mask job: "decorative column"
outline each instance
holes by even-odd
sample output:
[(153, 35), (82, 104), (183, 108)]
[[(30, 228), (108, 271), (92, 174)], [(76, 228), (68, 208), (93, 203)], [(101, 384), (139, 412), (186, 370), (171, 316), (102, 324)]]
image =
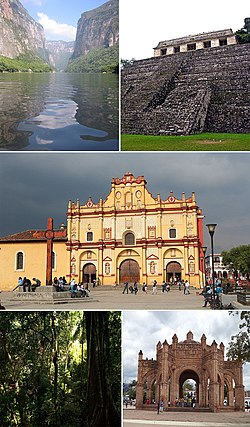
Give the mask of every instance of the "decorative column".
[(138, 409), (142, 409), (143, 405), (143, 399), (144, 385), (142, 381), (142, 371), (143, 353), (141, 349), (138, 355), (138, 378), (136, 388), (136, 408)]
[(212, 354), (211, 357), (210, 366), (212, 366), (211, 372), (210, 393), (210, 403), (211, 409), (215, 412), (217, 412), (219, 404), (219, 393), (218, 372), (218, 353), (217, 344), (215, 340), (214, 340), (211, 347)]
[(142, 282), (146, 282), (147, 284), (147, 268), (146, 251), (146, 245), (143, 244), (142, 247)]

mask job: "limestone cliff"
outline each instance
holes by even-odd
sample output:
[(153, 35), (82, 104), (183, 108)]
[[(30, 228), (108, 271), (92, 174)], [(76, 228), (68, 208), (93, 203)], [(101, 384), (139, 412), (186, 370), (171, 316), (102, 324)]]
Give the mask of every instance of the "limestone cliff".
[(78, 22), (76, 39), (74, 52), (72, 57), (73, 59), (86, 54), (94, 48), (111, 47), (118, 43), (119, 35), (118, 6), (118, 0), (110, 0), (101, 6), (93, 10), (86, 12), (84, 12)]
[(18, 0), (0, 0), (0, 55), (11, 58), (15, 58), (21, 54), (32, 53), (37, 53), (42, 59), (47, 59), (47, 54), (45, 48), (45, 39), (43, 27), (39, 24), (29, 15), (27, 11)]
[(67, 42), (63, 41), (59, 40), (61, 41), (46, 41), (46, 49), (48, 50), (49, 56), (49, 63), (59, 71), (63, 71), (66, 67), (68, 63), (69, 59), (72, 55), (74, 51), (74, 42)]

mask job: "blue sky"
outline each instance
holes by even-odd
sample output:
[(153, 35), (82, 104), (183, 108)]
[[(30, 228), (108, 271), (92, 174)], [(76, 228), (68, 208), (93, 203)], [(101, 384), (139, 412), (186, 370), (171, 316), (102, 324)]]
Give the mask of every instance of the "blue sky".
[(69, 41), (74, 40), (78, 20), (83, 12), (94, 9), (105, 3), (107, 0), (30, 0), (21, 0), (21, 2), (28, 12), (35, 20), (43, 25), (45, 32), (46, 40), (62, 40)]

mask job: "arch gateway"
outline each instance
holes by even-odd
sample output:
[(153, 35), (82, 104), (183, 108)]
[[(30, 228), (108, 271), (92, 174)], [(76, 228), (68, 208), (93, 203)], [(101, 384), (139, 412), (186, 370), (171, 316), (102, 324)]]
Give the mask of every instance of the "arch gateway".
[(145, 409), (156, 401), (162, 400), (165, 408), (173, 406), (183, 398), (184, 391), (183, 386), (186, 380), (193, 380), (195, 384), (194, 394), (196, 403), (195, 404), (196, 408), (205, 409), (209, 408), (211, 411), (216, 412), (221, 410), (244, 411), (244, 397), (243, 374), (242, 363), (237, 361), (228, 361), (224, 360), (224, 344), (222, 343), (218, 346), (214, 339), (211, 345), (207, 344), (205, 335), (203, 333), (200, 342), (193, 340), (193, 334), (190, 330), (186, 335), (186, 340), (179, 342), (176, 333), (172, 338), (172, 344), (168, 344), (166, 340), (162, 343), (159, 341), (156, 347), (156, 360), (147, 358), (143, 360), (143, 352), (140, 351), (138, 357), (138, 379), (136, 391), (136, 407), (139, 409)]

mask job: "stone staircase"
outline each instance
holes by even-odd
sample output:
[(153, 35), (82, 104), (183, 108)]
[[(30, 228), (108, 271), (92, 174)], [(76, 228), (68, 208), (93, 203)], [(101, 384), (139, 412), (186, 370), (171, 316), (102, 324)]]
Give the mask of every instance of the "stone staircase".
[(214, 411), (210, 408), (206, 408), (192, 407), (170, 407), (166, 409), (166, 412), (176, 412), (174, 413), (181, 412), (181, 413), (183, 412), (194, 413), (192, 412), (201, 413), (211, 413)]
[(122, 133), (141, 134), (186, 135), (205, 131), (212, 132), (250, 133), (250, 81), (249, 77), (250, 49), (250, 44), (205, 49), (145, 60), (137, 61), (131, 66), (123, 70), (121, 83), (122, 93), (121, 99), (122, 105)]

